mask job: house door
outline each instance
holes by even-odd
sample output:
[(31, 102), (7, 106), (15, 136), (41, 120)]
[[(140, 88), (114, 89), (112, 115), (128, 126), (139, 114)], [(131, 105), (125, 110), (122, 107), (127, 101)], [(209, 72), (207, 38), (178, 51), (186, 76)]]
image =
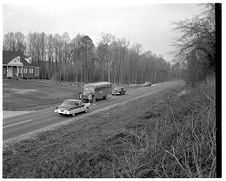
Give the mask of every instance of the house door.
[(16, 77), (17, 75), (17, 67), (13, 67), (13, 76)]
[(22, 67), (20, 66), (18, 67), (18, 71), (17, 75), (18, 77), (22, 77), (23, 73), (22, 75)]

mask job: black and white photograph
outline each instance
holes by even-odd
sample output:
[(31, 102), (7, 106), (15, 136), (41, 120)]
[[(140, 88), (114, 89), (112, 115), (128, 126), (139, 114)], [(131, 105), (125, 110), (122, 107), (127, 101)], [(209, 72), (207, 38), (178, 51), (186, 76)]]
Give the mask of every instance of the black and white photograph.
[(2, 5), (2, 53), (1, 57), (2, 65), (1, 74), (2, 92), (1, 96), (2, 134), (2, 178), (44, 178), (48, 179), (65, 178), (222, 178), (221, 121), (221, 73), (222, 35), (221, 28), (222, 4), (214, 2), (196, 3), (192, 1), (184, 3), (158, 2), (153, 3), (149, 0), (86, 0), (82, 1), (76, 0), (16, 0), (3, 0)]

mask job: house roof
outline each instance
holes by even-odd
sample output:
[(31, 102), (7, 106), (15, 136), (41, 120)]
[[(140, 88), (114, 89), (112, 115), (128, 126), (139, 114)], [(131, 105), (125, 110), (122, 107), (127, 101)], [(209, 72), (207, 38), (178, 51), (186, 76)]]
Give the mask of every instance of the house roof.
[(33, 66), (38, 67), (38, 64), (35, 62), (28, 63), (25, 59), (25, 58), (29, 58), (29, 57), (24, 55), (24, 54), (14, 51), (3, 51), (3, 64), (7, 64), (16, 57), (20, 56), (20, 60), (23, 64), (25, 66)]

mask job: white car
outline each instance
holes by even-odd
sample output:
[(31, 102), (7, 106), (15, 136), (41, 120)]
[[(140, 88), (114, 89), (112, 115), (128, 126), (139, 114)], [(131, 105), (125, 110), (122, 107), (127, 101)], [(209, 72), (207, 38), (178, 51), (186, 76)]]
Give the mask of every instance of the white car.
[(60, 105), (59, 105), (56, 107), (54, 112), (61, 114), (68, 115), (76, 116), (74, 115), (77, 113), (84, 112), (88, 112), (91, 106), (91, 104), (89, 103), (83, 103), (81, 100), (77, 99), (68, 99), (70, 100), (66, 100)]

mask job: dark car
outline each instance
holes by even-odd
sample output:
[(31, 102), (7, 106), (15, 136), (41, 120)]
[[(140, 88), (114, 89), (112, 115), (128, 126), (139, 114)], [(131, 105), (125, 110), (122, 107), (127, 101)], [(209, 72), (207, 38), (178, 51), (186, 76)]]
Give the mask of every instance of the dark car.
[(152, 85), (151, 82), (148, 81), (144, 83), (143, 86), (143, 87), (147, 87)]
[(123, 87), (115, 87), (113, 91), (112, 90), (112, 95), (125, 95), (126, 91), (127, 90)]

